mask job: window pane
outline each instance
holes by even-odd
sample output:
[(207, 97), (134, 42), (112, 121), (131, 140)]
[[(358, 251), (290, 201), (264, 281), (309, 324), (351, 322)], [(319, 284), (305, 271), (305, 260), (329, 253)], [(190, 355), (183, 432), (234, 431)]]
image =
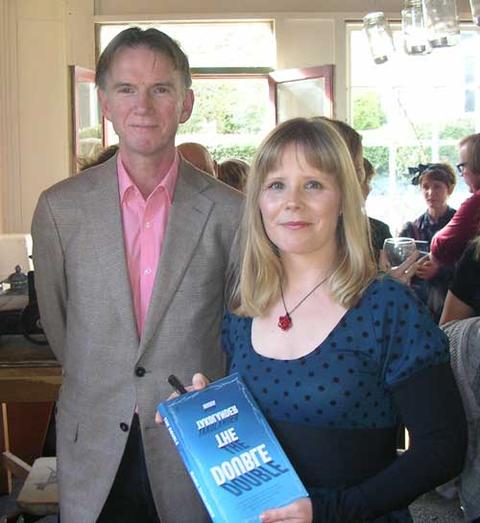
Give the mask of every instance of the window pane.
[[(399, 229), (405, 221), (413, 219), (425, 211), (426, 205), (417, 187), (410, 186), (407, 167), (427, 162), (448, 161), (453, 165), (458, 162), (457, 146), (459, 139), (480, 130), (480, 120), (477, 107), (480, 94), (480, 66), (477, 58), (478, 30), (472, 26), (463, 28), (461, 42), (455, 47), (434, 50), (429, 56), (408, 56), (402, 50), (402, 36), (398, 26), (393, 28), (397, 52), (392, 60), (382, 65), (374, 64), (362, 29), (352, 24), (349, 29), (350, 41), (351, 124), (362, 134), (365, 153), (377, 169), (377, 176), (373, 182), (373, 189), (367, 201), (367, 207), (370, 214), (388, 222), (394, 231)], [(468, 195), (468, 191), (461, 179), (448, 203), (456, 208)]]
[[(268, 21), (242, 22), (223, 22), (207, 23), (201, 22), (177, 23), (133, 24), (145, 29), (152, 27), (159, 29), (178, 41), (189, 58), (190, 66), (198, 68), (203, 67), (213, 68), (226, 67), (274, 67), (276, 60), (275, 42), (272, 23)], [(102, 25), (100, 29), (100, 49), (103, 50), (111, 39), (118, 33), (132, 25)]]
[(193, 84), (195, 95), (195, 105), (191, 118), (179, 128), (178, 142), (199, 142), (207, 146), (218, 162), (231, 157), (250, 161), (256, 148), (263, 137), (271, 127), (271, 118), (268, 114), (268, 83), (266, 79), (194, 79)]

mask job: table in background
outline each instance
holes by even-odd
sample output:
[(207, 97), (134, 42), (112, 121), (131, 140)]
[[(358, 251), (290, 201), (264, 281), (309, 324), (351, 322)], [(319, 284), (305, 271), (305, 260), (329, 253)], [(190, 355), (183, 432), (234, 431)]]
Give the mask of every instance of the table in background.
[[(22, 336), (0, 336), (0, 401), (2, 405), (2, 414), (0, 418), (0, 451), (9, 450), (31, 465), (36, 457), (40, 456), (43, 448), (44, 440), (54, 402), (57, 397), (62, 378), (61, 368), (48, 346), (35, 345), (27, 340)], [(11, 486), (11, 480), (5, 469), (0, 464), (0, 494), (9, 493)]]

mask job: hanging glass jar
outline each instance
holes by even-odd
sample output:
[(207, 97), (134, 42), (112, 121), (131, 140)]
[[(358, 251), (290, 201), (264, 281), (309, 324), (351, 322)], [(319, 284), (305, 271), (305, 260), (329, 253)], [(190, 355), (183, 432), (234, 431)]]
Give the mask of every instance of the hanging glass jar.
[(459, 29), (456, 5), (455, 0), (422, 0), (424, 21), (429, 35), (428, 40), (433, 48), (445, 47), (454, 45), (458, 43), (460, 31)]
[(376, 64), (382, 64), (388, 61), (394, 51), (392, 35), (390, 28), (383, 12), (373, 12), (366, 15), (363, 19), (364, 29), (368, 39), (369, 45), (373, 59)]
[(470, 4), (471, 8), (473, 22), (478, 26), (480, 26), (480, 0), (470, 0)]
[(421, 0), (405, 0), (405, 6), (401, 13), (402, 17), (402, 29), (404, 41), (404, 48), (406, 53), (413, 55), (421, 55), (429, 53), (431, 51), (431, 47), (427, 37), (427, 32), (425, 27)]

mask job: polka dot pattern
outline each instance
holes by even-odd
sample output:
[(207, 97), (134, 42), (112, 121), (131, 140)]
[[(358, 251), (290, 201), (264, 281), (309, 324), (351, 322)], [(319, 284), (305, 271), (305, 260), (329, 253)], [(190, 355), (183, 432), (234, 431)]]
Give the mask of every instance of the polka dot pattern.
[(397, 425), (398, 416), (390, 391), (397, 384), (424, 368), (448, 361), (448, 343), (446, 337), (433, 322), (427, 309), (422, 306), (407, 287), (388, 278), (376, 280), (370, 285), (357, 305), (349, 310), (321, 344), (308, 355), (295, 360), (282, 360), (264, 357), (256, 353), (251, 343), (251, 319), (227, 314), (223, 323), (222, 344), (229, 357), (230, 371), (240, 373), (264, 412), (271, 419), (321, 427), (350, 428), (382, 428)]

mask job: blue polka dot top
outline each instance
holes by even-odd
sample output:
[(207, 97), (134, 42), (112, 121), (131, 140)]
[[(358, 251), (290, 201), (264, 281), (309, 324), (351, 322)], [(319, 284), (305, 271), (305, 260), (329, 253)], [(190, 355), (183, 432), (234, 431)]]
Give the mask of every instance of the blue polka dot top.
[(231, 372), (240, 372), (267, 418), (317, 426), (348, 428), (360, 427), (364, 428), (387, 427), (399, 423), (389, 390), (395, 385), (425, 367), (449, 360), (448, 341), (432, 321), (428, 312), (407, 287), (387, 278), (373, 282), (355, 307), (351, 308), (318, 347), (306, 356), (292, 360), (282, 360), (265, 357), (256, 353), (251, 343), (252, 319), (228, 313), (223, 324), (222, 343), (229, 359)]

